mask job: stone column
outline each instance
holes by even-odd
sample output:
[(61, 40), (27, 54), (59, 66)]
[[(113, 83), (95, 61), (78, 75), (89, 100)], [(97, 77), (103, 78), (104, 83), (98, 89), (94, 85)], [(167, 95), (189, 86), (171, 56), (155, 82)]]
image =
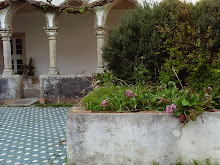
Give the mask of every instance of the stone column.
[(11, 47), (10, 40), (12, 39), (10, 39), (12, 32), (10, 29), (1, 29), (0, 32), (2, 39), (3, 44), (3, 48), (4, 64), (4, 69), (2, 75), (5, 76), (9, 76), (14, 74), (14, 72), (12, 68), (11, 52)]
[(103, 50), (102, 50), (104, 46), (104, 42), (105, 32), (106, 31), (105, 28), (101, 27), (99, 27), (95, 28), (95, 29), (97, 41), (97, 52), (98, 66), (96, 72), (99, 73), (103, 73), (105, 69), (104, 64), (104, 60), (102, 56), (103, 54)]
[(45, 29), (46, 32), (48, 36), (49, 44), (49, 50), (50, 62), (49, 75), (58, 75), (59, 73), (58, 67), (57, 64), (56, 47), (56, 38), (58, 31), (58, 27), (49, 27)]

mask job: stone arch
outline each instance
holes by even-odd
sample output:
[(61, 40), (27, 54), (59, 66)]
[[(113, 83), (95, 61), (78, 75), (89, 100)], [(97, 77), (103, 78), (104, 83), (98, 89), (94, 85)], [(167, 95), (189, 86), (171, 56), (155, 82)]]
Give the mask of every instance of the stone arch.
[[(105, 27), (106, 20), (111, 9), (120, 2), (125, 1), (125, 0), (117, 0), (107, 6), (105, 10), (104, 11), (103, 15), (102, 16), (102, 20), (101, 18), (102, 25), (100, 26)], [(130, 2), (136, 6), (137, 7), (142, 7), (142, 5), (136, 0), (126, 0), (126, 1)]]
[(7, 10), (5, 16), (4, 21), (3, 19), (4, 23), (4, 27), (3, 28), (1, 23), (1, 28), (10, 29), (12, 29), (12, 22), (15, 14), (19, 9), (25, 5), (25, 3), (17, 3), (13, 5), (11, 5), (5, 10)]

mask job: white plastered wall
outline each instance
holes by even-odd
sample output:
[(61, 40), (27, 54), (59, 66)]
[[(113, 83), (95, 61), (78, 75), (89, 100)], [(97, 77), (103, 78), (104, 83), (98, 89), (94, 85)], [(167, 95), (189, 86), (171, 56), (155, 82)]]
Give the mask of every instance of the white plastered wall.
[(49, 52), (48, 45), (49, 45), (48, 41), (47, 36), (43, 28), (46, 24), (45, 22), (43, 13), (39, 12), (35, 12), (31, 13), (16, 13), (14, 17), (12, 25), (13, 25), (13, 33), (24, 33), (25, 35), (26, 63), (28, 63), (30, 58), (31, 57), (32, 57), (36, 66), (36, 74), (39, 75), (48, 73), (49, 69)]
[(61, 74), (82, 74), (82, 72), (87, 73), (94, 73), (97, 68), (97, 52), (96, 37), (94, 29), (94, 17), (92, 12), (88, 11), (82, 14), (62, 14), (59, 20), (59, 30), (57, 38), (57, 45), (58, 67)]
[[(62, 14), (59, 20), (59, 30), (57, 38), (57, 49), (58, 67), (61, 74), (77, 74), (82, 73), (85, 69), (87, 73), (91, 73), (95, 72), (97, 66), (96, 49), (96, 38), (93, 27), (94, 23), (93, 16), (91, 12), (87, 12), (82, 15)], [(27, 63), (31, 56), (34, 60), (36, 67), (36, 74), (41, 75), (48, 74), (49, 68), (49, 48), (47, 36), (43, 28), (46, 24), (45, 22), (43, 13), (37, 12), (33, 13), (17, 13), (14, 18), (13, 25), (13, 32), (18, 33), (25, 32), (26, 48), (26, 59)]]
[[(87, 73), (95, 73), (97, 66), (97, 42), (94, 27), (95, 25), (93, 12), (88, 11), (82, 14), (68, 14), (62, 13), (59, 19), (59, 23), (58, 25), (59, 29), (57, 37), (57, 52), (58, 68), (61, 74), (82, 74), (82, 72)], [(43, 28), (47, 25), (46, 24), (43, 12), (33, 12), (31, 13), (16, 13), (12, 24), (14, 33), (24, 33), (25, 35), (26, 62), (27, 64), (31, 56), (32, 57), (36, 66), (36, 75), (43, 75), (48, 74), (49, 70), (49, 44), (47, 36)], [(108, 36), (108, 31), (118, 26), (120, 19), (126, 12), (125, 10), (114, 9), (109, 12), (106, 23), (107, 28), (106, 35), (106, 40)], [(2, 72), (3, 66), (3, 59), (2, 50), (0, 49), (1, 54), (0, 61), (0, 72)]]
[[(81, 74), (82, 72), (89, 73), (95, 73), (97, 66), (96, 37), (94, 29), (94, 17), (92, 12), (88, 11), (82, 14), (61, 14), (59, 21), (59, 30), (57, 38), (57, 49), (58, 67), (61, 74)], [(48, 41), (47, 36), (43, 28), (46, 24), (45, 22), (43, 13), (39, 12), (35, 12), (31, 13), (17, 13), (14, 18), (13, 23), (13, 33), (25, 33), (26, 51), (26, 61), (28, 62), (30, 57), (33, 57), (36, 67), (36, 74), (39, 75), (48, 74), (49, 68), (49, 56)], [(107, 25), (110, 30), (117, 26), (119, 23), (120, 18), (126, 11), (115, 10), (111, 10), (107, 19)]]

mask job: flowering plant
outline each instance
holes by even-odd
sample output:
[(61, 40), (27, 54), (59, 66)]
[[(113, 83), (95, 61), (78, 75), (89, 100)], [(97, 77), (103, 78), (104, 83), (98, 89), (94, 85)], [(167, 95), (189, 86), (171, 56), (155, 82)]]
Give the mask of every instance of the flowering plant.
[(180, 122), (185, 123), (190, 120), (195, 121), (198, 116), (208, 107), (216, 107), (216, 101), (212, 99), (219, 97), (218, 93), (210, 87), (204, 88), (203, 92), (199, 94), (192, 91), (189, 87), (185, 87), (180, 90), (177, 88), (175, 83), (171, 81), (167, 84), (147, 84), (130, 85), (126, 84), (114, 85), (116, 84), (111, 82), (107, 83), (103, 83), (103, 86), (98, 86), (93, 79), (93, 83), (97, 86), (93, 87), (93, 91), (88, 94), (82, 101), (82, 102), (86, 107), (87, 110), (96, 111), (115, 111), (119, 112), (126, 111), (138, 111), (142, 110), (149, 111), (149, 110), (164, 111), (173, 115), (180, 118)]

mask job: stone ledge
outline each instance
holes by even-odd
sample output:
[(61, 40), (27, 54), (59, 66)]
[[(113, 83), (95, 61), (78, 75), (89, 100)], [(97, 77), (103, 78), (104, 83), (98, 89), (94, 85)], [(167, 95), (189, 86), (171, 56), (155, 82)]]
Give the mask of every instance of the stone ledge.
[(78, 165), (88, 165), (107, 164), (116, 165), (121, 164), (132, 165), (136, 164), (141, 165), (152, 165), (153, 161), (162, 164), (167, 164), (181, 162), (186, 163), (192, 163), (192, 160), (204, 161), (205, 159), (209, 159), (213, 162), (220, 162), (220, 112), (206, 112), (201, 115), (202, 118), (198, 117), (196, 122), (190, 121), (186, 125), (180, 124), (178, 118), (175, 118), (172, 114), (156, 113), (113, 113), (109, 114), (105, 113), (67, 113), (67, 155), (69, 164), (74, 163)]
[(82, 74), (80, 75), (40, 75), (40, 78), (70, 78), (83, 77), (92, 77), (92, 74)]

